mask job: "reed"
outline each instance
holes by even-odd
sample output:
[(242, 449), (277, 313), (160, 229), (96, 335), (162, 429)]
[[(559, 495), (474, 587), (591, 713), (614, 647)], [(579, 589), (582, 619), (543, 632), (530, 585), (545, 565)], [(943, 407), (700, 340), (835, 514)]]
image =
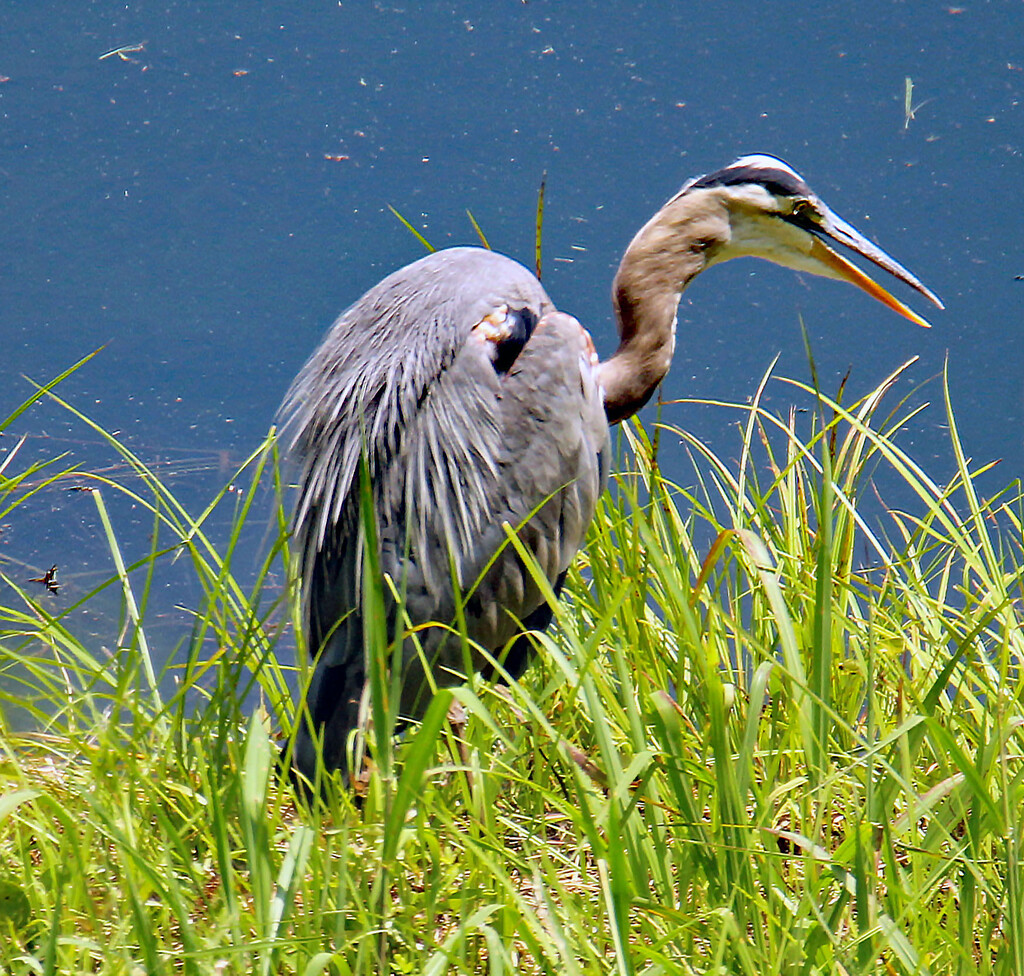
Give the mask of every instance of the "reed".
[[(309, 669), (293, 665), (296, 594), (290, 579), (285, 494), (272, 431), (231, 480), (245, 492), (218, 491), (198, 513), (188, 511), (147, 463), (105, 433), (132, 479), (73, 474), (91, 490), (110, 561), (106, 581), (62, 612), (0, 567), (0, 681), (7, 717), (0, 733), (0, 963), (8, 973), (741, 973), (1024, 973), (1024, 914), (1019, 815), (1022, 797), (1021, 600), (1024, 511), (1019, 484), (987, 499), (960, 442), (945, 387), (944, 408), (955, 475), (940, 485), (898, 446), (899, 430), (917, 411), (890, 399), (901, 369), (851, 404), (768, 374), (749, 403), (719, 405), (735, 415), (738, 441), (722, 456), (673, 421), (685, 408), (665, 404), (656, 423), (626, 428), (613, 489), (605, 497), (532, 670), (505, 691), (475, 680), (437, 695), (422, 724), (394, 740), (380, 732), (364, 797), (329, 787), (326, 803), (302, 806), (274, 774), (279, 741), (294, 722), (294, 693)], [(147, 623), (150, 582), (168, 560), (185, 560), (201, 589), (190, 635), (166, 665)], [(0, 463), (0, 517), (65, 476), (67, 461), (25, 465), (10, 451)], [(124, 552), (105, 499), (126, 491), (154, 525), (147, 551)], [(102, 642), (76, 635), (76, 611), (113, 587), (123, 610)], [(376, 727), (390, 728), (387, 634), (379, 627), (372, 649)], [(274, 531), (259, 565), (235, 563), (244, 533), (265, 530), (268, 503)], [(776, 416), (761, 404), (766, 386), (786, 382), (805, 411)], [(452, 698), (469, 714), (461, 743), (443, 720)], [(686, 456), (687, 477), (668, 480), (658, 462)], [(367, 599), (384, 599), (371, 577)], [(229, 513), (229, 532), (210, 531)]]

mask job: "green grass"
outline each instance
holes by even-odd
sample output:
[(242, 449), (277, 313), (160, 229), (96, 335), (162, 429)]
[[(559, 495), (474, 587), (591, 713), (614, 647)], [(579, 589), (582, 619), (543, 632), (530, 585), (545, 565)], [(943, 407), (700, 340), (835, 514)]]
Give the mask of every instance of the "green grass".
[[(394, 744), (381, 735), (363, 804), (338, 789), (317, 809), (298, 808), (273, 775), (278, 737), (295, 719), (287, 683), (297, 594), (270, 585), (287, 574), (288, 540), (273, 436), (256, 450), (233, 482), (252, 486), (242, 496), (222, 490), (201, 513), (188, 513), (146, 465), (111, 438), (133, 478), (88, 481), (110, 555), (109, 580), (75, 606), (116, 587), (124, 610), (101, 647), (75, 637), (74, 616), (0, 571), (0, 679), (8, 716), (31, 714), (37, 731), (18, 732), (10, 717), (0, 733), (0, 964), (7, 973), (740, 973), (1024, 973), (1024, 902), (1019, 817), (1022, 789), (1022, 502), (1019, 487), (983, 499), (946, 398), (953, 479), (938, 485), (899, 448), (897, 433), (914, 411), (890, 402), (897, 374), (845, 407), (797, 383), (782, 392), (808, 410), (775, 417), (760, 405), (767, 378), (749, 404), (731, 406), (739, 437), (724, 457), (669, 423), (629, 426), (614, 488), (604, 499), (534, 668), (508, 694), (476, 681), (438, 696), (422, 724)], [(185, 560), (205, 594), (186, 645), (164, 672), (146, 632), (150, 585), (164, 560)], [(63, 475), (61, 462), (21, 467), (9, 454), (0, 468), (0, 517)], [(152, 545), (141, 553), (122, 552), (104, 499), (125, 491), (152, 514)], [(266, 496), (276, 498), (276, 539), (259, 567), (234, 562), (246, 520), (263, 522)], [(443, 716), (453, 695), (470, 716), (463, 743), (456, 742)], [(690, 458), (685, 487), (665, 480), (657, 460)], [(378, 672), (374, 715), (388, 727), (388, 680)], [(872, 483), (889, 492), (912, 500), (902, 512), (881, 506)], [(229, 510), (234, 524), (226, 539), (214, 539), (208, 527)], [(663, 418), (686, 417), (686, 407), (666, 406)]]

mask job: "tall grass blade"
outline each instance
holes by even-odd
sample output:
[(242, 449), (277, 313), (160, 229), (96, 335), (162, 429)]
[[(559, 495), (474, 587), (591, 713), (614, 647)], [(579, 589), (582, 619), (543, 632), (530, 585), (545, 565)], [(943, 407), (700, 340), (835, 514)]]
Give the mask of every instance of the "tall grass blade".
[(430, 253), (434, 252), (436, 248), (428, 242), (426, 238), (401, 214), (393, 206), (389, 204), (388, 209), (403, 225), (424, 247)]

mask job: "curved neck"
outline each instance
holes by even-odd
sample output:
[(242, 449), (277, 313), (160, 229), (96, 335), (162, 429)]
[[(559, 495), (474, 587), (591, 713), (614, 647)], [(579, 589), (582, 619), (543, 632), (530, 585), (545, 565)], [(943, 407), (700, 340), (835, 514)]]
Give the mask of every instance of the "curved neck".
[(613, 301), (621, 341), (615, 354), (600, 366), (600, 381), (604, 390), (606, 416), (609, 423), (617, 423), (631, 416), (647, 402), (669, 369), (674, 351), (676, 314), (681, 292), (705, 266), (706, 246), (720, 237), (724, 211), (696, 194), (683, 194), (669, 201), (636, 235), (624, 254), (613, 283)]

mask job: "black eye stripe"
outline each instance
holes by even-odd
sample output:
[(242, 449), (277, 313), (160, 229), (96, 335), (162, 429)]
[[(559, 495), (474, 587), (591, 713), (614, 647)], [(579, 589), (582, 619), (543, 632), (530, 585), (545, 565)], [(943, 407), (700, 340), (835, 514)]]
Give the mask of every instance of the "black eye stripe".
[(763, 167), (744, 166), (726, 168), (706, 175), (698, 179), (691, 185), (691, 189), (756, 183), (762, 186), (770, 193), (777, 196), (790, 196), (794, 197), (805, 196), (811, 191), (805, 182), (784, 170)]
[(783, 216), (784, 220), (804, 230), (812, 232), (819, 232), (822, 230), (821, 217), (812, 207), (803, 207), (795, 210), (788, 215)]

